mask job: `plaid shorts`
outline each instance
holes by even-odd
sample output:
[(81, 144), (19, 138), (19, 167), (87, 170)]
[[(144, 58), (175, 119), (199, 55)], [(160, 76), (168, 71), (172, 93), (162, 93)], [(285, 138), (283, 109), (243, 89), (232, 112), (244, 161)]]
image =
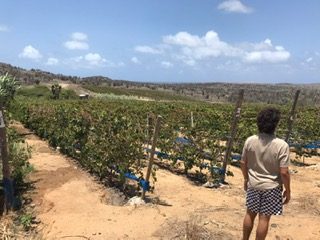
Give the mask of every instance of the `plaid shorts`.
[(282, 213), (283, 206), (282, 199), (282, 189), (281, 187), (277, 187), (269, 190), (260, 190), (252, 188), (248, 188), (247, 193), (246, 201), (246, 205), (248, 209), (255, 213), (261, 213), (267, 215), (281, 215)]

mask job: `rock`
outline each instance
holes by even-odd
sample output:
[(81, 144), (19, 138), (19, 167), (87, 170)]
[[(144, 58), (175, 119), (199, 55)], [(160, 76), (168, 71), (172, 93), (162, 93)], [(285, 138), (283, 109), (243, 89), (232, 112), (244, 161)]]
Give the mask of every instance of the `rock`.
[(277, 224), (273, 223), (272, 225), (271, 223), (271, 228), (277, 228)]
[(231, 187), (227, 184), (223, 184), (221, 182), (219, 187), (223, 189), (228, 189)]
[(219, 188), (220, 187), (220, 183), (214, 183), (209, 181), (207, 182), (201, 186), (208, 188)]
[(140, 205), (144, 205), (146, 204), (144, 200), (137, 196), (133, 197), (130, 199), (129, 200), (127, 203), (127, 205), (133, 206)]
[(207, 182), (201, 186), (208, 188), (213, 188), (214, 187), (214, 183), (212, 182), (207, 181), (209, 182)]
[(290, 170), (289, 171), (290, 174), (294, 174), (298, 173), (298, 171), (294, 169)]
[(31, 221), (35, 224), (40, 224), (41, 222), (41, 220), (37, 219), (35, 219)]

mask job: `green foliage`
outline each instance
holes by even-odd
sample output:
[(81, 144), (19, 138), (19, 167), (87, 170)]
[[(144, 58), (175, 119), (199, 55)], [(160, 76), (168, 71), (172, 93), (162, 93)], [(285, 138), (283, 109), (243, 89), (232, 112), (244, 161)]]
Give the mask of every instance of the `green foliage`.
[(13, 98), (15, 94), (16, 89), (18, 88), (18, 84), (16, 80), (12, 77), (7, 74), (6, 75), (0, 76), (0, 104), (2, 105), (6, 105), (10, 103), (10, 102)]
[[(38, 98), (47, 99), (51, 99), (52, 97), (52, 93), (48, 87), (44, 85), (33, 85), (29, 86), (22, 86), (18, 89), (16, 93), (17, 97)], [(79, 98), (77, 94), (72, 90), (68, 89), (62, 89), (60, 94), (59, 97), (61, 99), (77, 99)]]
[(19, 137), (15, 130), (11, 128), (8, 128), (8, 139), (9, 159), (10, 165), (12, 169), (12, 178), (14, 179), (15, 183), (17, 186), (21, 186), (24, 182), (25, 178), (29, 173), (33, 171), (33, 167), (29, 164), (28, 160), (30, 159), (31, 155), (31, 149), (24, 141), (21, 137)]
[(26, 213), (18, 217), (19, 222), (23, 227), (26, 231), (30, 229), (32, 225), (34, 217), (33, 216), (31, 213)]
[(54, 83), (51, 87), (52, 97), (54, 99), (59, 99), (62, 88), (57, 82), (55, 85)]
[(62, 91), (60, 95), (60, 99), (77, 99), (80, 97), (75, 93), (76, 92), (70, 89), (62, 89)]
[[(124, 182), (123, 174), (128, 171), (140, 173), (140, 168), (136, 162), (143, 158), (143, 150), (142, 146), (144, 138), (143, 131), (139, 124), (139, 120), (138, 113), (132, 116), (124, 114), (127, 110), (121, 107), (115, 108), (111, 111), (101, 105), (92, 105), (87, 106), (81, 101), (76, 102), (60, 102), (30, 105), (25, 105), (20, 109), (24, 114), (20, 116), (20, 120), (25, 123), (28, 127), (36, 131), (38, 135), (49, 140), (49, 143), (54, 147), (59, 147), (60, 151), (79, 160), (81, 164), (92, 172), (96, 174), (102, 179), (108, 177), (111, 181), (116, 178), (120, 182)], [(102, 111), (94, 111), (97, 106)]]
[(47, 86), (41, 85), (36, 85), (34, 86), (26, 86), (20, 87), (17, 91), (17, 96), (31, 97), (40, 98), (49, 98), (51, 93)]
[[(81, 164), (101, 178), (117, 179), (120, 183), (124, 184), (123, 174), (127, 171), (132, 172), (139, 176), (143, 176), (140, 161), (144, 156), (143, 146), (150, 142), (150, 137), (153, 131), (155, 116), (160, 114), (163, 119), (158, 141), (157, 148), (160, 152), (165, 153), (162, 157), (167, 158), (175, 168), (182, 165), (187, 175), (192, 171), (201, 171), (206, 168), (207, 178), (218, 178), (218, 173), (213, 169), (220, 168), (229, 132), (234, 106), (227, 104), (208, 104), (196, 102), (158, 102), (90, 100), (85, 101), (70, 101), (27, 101), (15, 103), (14, 115), (28, 127), (34, 130), (41, 137), (46, 138), (53, 147), (59, 147), (63, 153), (79, 160)], [(292, 141), (301, 143), (320, 139), (318, 115), (319, 109), (299, 108), (292, 136)], [(241, 153), (246, 138), (253, 134), (257, 133), (256, 122), (256, 115), (265, 105), (243, 105), (237, 133), (233, 146), (232, 153)], [(289, 110), (289, 106), (277, 106), (282, 111), (282, 118), (277, 132), (278, 136), (284, 138), (286, 131), (286, 120)], [(176, 141), (176, 137), (185, 137), (191, 144), (181, 144)], [(193, 112), (194, 128), (191, 127), (190, 113)], [(148, 114), (152, 120), (148, 127), (147, 122)], [(227, 175), (233, 175), (228, 170)], [(151, 175), (156, 179), (155, 174)]]

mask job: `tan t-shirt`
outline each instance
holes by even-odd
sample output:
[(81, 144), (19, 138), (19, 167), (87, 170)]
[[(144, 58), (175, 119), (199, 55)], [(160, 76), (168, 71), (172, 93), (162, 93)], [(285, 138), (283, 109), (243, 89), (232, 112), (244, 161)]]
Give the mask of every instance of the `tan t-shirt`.
[(247, 139), (244, 146), (242, 156), (243, 161), (247, 162), (248, 172), (249, 177), (248, 182), (248, 187), (263, 190), (272, 189), (282, 185), (280, 174), (280, 167), (288, 167), (290, 162), (290, 153), (288, 144), (283, 140), (276, 137), (272, 135), (261, 133), (261, 134), (252, 136)]

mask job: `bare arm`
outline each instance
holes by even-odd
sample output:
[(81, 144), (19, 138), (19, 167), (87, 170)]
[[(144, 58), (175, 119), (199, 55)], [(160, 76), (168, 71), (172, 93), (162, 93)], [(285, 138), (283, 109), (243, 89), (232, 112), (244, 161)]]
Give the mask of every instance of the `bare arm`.
[(248, 174), (248, 170), (247, 161), (248, 163), (247, 154), (247, 146), (248, 138), (244, 144), (243, 151), (242, 149), (242, 154), (240, 162), (240, 165), (244, 179), (244, 190), (247, 191), (248, 180), (249, 178)]
[(290, 175), (288, 167), (280, 167), (280, 173), (281, 179), (285, 189), (283, 196), (285, 199), (284, 204), (287, 204), (290, 200), (291, 196), (290, 181)]
[(244, 179), (244, 189), (246, 192), (247, 188), (248, 178), (249, 178), (248, 174), (247, 161), (245, 160), (241, 160), (240, 163), (241, 168)]
[(249, 177), (248, 174), (247, 161), (243, 160), (241, 160), (240, 163), (243, 176), (245, 180), (248, 180)]

